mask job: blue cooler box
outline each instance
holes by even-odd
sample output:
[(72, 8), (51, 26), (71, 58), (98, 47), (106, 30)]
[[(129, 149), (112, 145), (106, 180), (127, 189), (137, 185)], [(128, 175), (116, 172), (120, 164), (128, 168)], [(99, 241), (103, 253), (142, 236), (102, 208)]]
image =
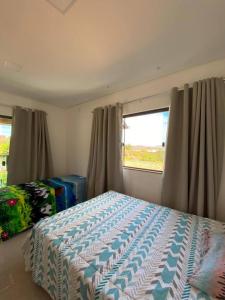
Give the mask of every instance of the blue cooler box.
[(75, 195), (77, 204), (80, 203), (81, 203), (87, 200), (87, 190), (86, 192), (87, 187), (86, 178), (82, 176), (76, 175), (67, 175), (69, 176), (64, 176), (60, 177), (63, 181), (68, 182), (73, 184), (73, 188), (74, 194)]

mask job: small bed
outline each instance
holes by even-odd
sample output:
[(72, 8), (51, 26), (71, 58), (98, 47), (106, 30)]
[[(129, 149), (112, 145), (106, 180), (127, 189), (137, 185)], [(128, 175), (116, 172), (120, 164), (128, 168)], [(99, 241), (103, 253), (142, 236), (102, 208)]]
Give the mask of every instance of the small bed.
[(25, 257), (26, 269), (32, 271), (33, 281), (45, 289), (52, 299), (68, 299), (72, 300), (80, 299), (210, 299), (207, 295), (189, 285), (188, 280), (196, 267), (200, 264), (204, 250), (204, 231), (212, 232), (216, 231), (225, 232), (225, 227), (223, 223), (183, 213), (128, 196), (110, 191), (93, 199), (50, 217), (42, 220), (35, 225), (30, 236), (25, 245)]

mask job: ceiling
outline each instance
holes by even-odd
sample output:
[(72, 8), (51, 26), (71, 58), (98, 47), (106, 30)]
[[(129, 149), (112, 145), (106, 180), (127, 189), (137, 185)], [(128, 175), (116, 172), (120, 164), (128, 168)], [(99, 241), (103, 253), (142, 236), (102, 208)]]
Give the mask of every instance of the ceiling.
[(225, 57), (225, 0), (95, 0), (76, 0), (64, 14), (57, 9), (48, 0), (8, 0), (0, 2), (0, 89), (6, 91), (29, 97), (63, 107), (69, 107), (82, 102), (92, 100), (110, 93), (190, 67)]

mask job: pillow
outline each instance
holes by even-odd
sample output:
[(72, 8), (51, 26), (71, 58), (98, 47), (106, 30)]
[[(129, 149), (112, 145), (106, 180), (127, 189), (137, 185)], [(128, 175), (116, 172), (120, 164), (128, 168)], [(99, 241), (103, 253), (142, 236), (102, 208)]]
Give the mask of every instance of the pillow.
[(201, 234), (201, 248), (200, 250), (201, 254), (201, 258), (203, 258), (206, 254), (208, 251), (210, 247), (210, 233), (209, 229), (204, 229)]
[(209, 249), (204, 257), (200, 266), (194, 273), (189, 280), (189, 282), (192, 286), (197, 288), (208, 294), (213, 297), (221, 299), (225, 299), (225, 235), (221, 233), (215, 233), (210, 238), (210, 242)]

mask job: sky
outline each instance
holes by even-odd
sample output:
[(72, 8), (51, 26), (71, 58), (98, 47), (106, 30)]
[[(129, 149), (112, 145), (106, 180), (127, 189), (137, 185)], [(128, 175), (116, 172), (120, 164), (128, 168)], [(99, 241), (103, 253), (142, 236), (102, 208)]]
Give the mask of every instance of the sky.
[(0, 124), (0, 135), (3, 135), (7, 137), (11, 136), (11, 125), (9, 124)]
[(140, 146), (161, 146), (166, 140), (168, 123), (169, 111), (165, 112), (153, 113), (144, 115), (129, 117), (125, 119), (126, 125), (129, 127), (123, 131), (125, 131), (125, 144)]

